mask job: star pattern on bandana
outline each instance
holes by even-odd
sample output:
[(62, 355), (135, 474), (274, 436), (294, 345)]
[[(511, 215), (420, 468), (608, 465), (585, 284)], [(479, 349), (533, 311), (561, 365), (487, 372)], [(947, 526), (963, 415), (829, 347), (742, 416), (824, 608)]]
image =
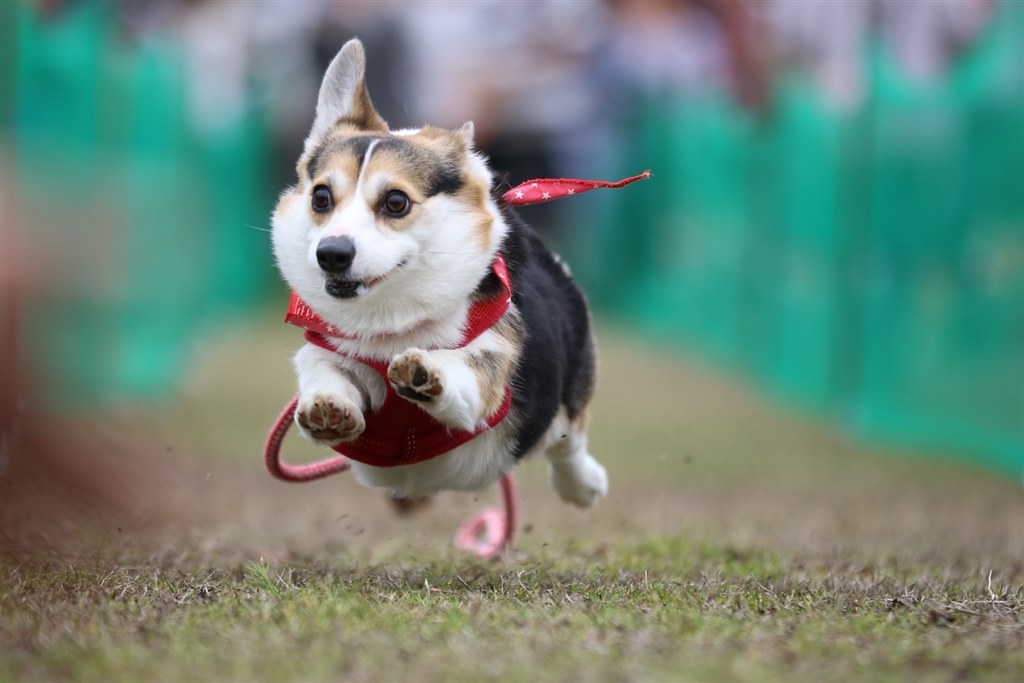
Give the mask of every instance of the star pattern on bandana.
[(574, 196), (598, 188), (618, 188), (643, 179), (650, 178), (650, 170), (643, 173), (614, 182), (591, 180), (562, 178), (558, 179), (536, 179), (527, 181), (505, 192), (500, 199), (507, 204), (517, 206), (541, 203), (568, 196)]

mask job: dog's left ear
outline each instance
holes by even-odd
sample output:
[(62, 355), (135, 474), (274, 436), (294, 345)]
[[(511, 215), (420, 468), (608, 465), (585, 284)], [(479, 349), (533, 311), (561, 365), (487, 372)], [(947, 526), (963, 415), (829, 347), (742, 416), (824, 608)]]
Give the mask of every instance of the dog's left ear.
[(340, 122), (347, 122), (365, 130), (388, 131), (387, 124), (374, 109), (365, 85), (365, 52), (359, 39), (352, 39), (345, 44), (332, 61), (325, 73), (319, 92), (314, 123), (310, 132), (310, 140), (320, 139)]

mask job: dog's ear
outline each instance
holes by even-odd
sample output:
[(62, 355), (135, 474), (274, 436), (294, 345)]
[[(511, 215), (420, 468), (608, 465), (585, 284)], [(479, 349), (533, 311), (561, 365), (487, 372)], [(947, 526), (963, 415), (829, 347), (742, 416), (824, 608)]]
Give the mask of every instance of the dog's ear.
[(365, 130), (378, 130), (384, 132), (388, 130), (387, 124), (374, 109), (365, 85), (365, 52), (359, 39), (351, 39), (341, 49), (332, 61), (325, 74), (319, 91), (315, 118), (310, 134), (310, 140), (320, 139), (339, 122), (346, 122)]
[(474, 151), (474, 144), (475, 128), (473, 122), (468, 122), (453, 130), (427, 125), (418, 130), (418, 135), (432, 141), (442, 150), (447, 153), (458, 154), (470, 153)]
[(468, 121), (459, 128), (453, 131), (454, 135), (464, 146), (466, 151), (472, 151), (474, 148), (475, 127), (473, 121)]

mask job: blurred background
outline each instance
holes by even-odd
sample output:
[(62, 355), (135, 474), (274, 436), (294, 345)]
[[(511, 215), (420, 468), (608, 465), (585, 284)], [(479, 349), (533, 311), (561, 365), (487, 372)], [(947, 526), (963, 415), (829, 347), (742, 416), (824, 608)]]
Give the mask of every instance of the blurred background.
[[(653, 179), (622, 190), (522, 210), (571, 264), (601, 322), (667, 347), (857, 440), (972, 462), (1017, 481), (1024, 479), (1024, 4), (1007, 0), (819, 0), (592, 0), (519, 2), (27, 1), (1, 2), (2, 344), (2, 474), (26, 447), (26, 419), (74, 420), (120, 406), (160, 407), (175, 399), (204, 366), (204, 352), (229, 329), (247, 330), (231, 353), (241, 354), (283, 315), (286, 298), (269, 254), (269, 212), (293, 174), (324, 67), (346, 38), (359, 35), (367, 48), (370, 95), (391, 127), (475, 122), (479, 145), (510, 185), (540, 175), (615, 179), (651, 168)], [(273, 414), (244, 427), (262, 435)], [(264, 390), (271, 404), (288, 399), (276, 388)]]

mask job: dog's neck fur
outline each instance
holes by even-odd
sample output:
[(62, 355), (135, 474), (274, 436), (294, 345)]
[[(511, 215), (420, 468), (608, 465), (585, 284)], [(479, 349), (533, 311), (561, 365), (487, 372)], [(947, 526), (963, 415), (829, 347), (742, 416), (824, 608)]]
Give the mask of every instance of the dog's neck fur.
[(445, 315), (412, 321), (408, 326), (392, 331), (384, 331), (376, 329), (368, 329), (364, 331), (353, 330), (352, 326), (346, 326), (337, 319), (324, 318), (326, 322), (346, 333), (344, 337), (327, 337), (331, 344), (337, 349), (349, 355), (383, 360), (387, 360), (409, 347), (430, 348), (443, 348), (457, 346), (462, 336), (462, 330), (467, 319), (471, 304), (467, 299), (461, 306)]

